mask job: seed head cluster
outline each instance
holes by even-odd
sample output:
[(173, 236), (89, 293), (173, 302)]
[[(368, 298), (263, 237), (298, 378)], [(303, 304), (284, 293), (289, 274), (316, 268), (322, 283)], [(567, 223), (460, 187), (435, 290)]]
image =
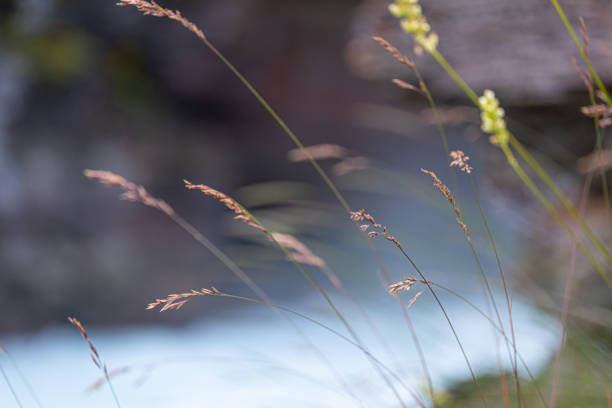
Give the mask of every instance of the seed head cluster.
[(166, 298), (162, 299), (157, 299), (146, 307), (146, 310), (154, 309), (161, 306), (160, 313), (168, 310), (177, 310), (181, 308), (184, 304), (188, 302), (191, 297), (198, 296), (204, 296), (215, 295), (220, 296), (224, 294), (215, 288), (213, 286), (211, 289), (207, 289), (203, 288), (199, 290), (192, 290), (189, 292), (177, 294), (169, 294)]
[(222, 203), (236, 214), (235, 219), (238, 219), (255, 228), (260, 230), (266, 232), (265, 228), (255, 221), (251, 215), (239, 204), (235, 200), (223, 193), (203, 184), (196, 185), (184, 179), (185, 187), (190, 190), (198, 190), (202, 192), (206, 195), (214, 198)]
[(464, 232), (468, 241), (471, 241), (471, 237), (468, 229), (464, 222), (463, 223), (461, 212), (457, 206), (456, 202), (449, 188), (445, 185), (440, 180), (435, 173), (424, 169), (421, 169), (422, 172), (428, 175), (433, 179), (434, 183), (433, 185), (440, 191), (449, 203), (457, 216), (456, 220)]
[(495, 144), (507, 144), (508, 142), (509, 136), (504, 118), (505, 114), (504, 110), (499, 105), (499, 101), (492, 90), (487, 89), (479, 99), (479, 105), (481, 112), (481, 117), (482, 123), (481, 128), (484, 132), (492, 135), (490, 141)]
[(407, 33), (412, 34), (417, 44), (431, 54), (436, 50), (438, 43), (438, 37), (435, 32), (431, 32), (431, 28), (425, 17), (422, 13), (422, 8), (419, 4), (418, 0), (396, 0), (389, 6), (389, 10), (392, 15), (400, 20), (401, 27)]
[(352, 212), (350, 218), (354, 221), (366, 221), (370, 224), (364, 224), (360, 226), (361, 230), (365, 232), (371, 227), (373, 228), (368, 232), (368, 236), (372, 237), (376, 237), (382, 234), (386, 239), (393, 243), (399, 248), (401, 248), (399, 241), (388, 233), (387, 227), (377, 223), (373, 217), (363, 209), (356, 212)]
[(461, 149), (456, 151), (451, 151), (450, 156), (452, 160), (449, 167), (458, 167), (462, 171), (463, 171), (470, 175), (473, 168), (466, 162), (471, 159), (468, 155), (467, 157)]
[(90, 170), (88, 169), (84, 171), (84, 175), (88, 178), (97, 180), (101, 183), (108, 186), (117, 186), (125, 191), (120, 196), (121, 199), (133, 202), (139, 202), (145, 205), (159, 210), (170, 216), (175, 214), (174, 210), (165, 201), (152, 197), (143, 186), (131, 182), (119, 175), (108, 171), (100, 170)]

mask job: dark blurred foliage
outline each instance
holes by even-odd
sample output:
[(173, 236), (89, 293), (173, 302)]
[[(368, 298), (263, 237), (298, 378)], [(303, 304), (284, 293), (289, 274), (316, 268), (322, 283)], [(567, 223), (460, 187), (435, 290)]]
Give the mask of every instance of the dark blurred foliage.
[[(231, 228), (230, 217), (220, 205), (183, 190), (181, 179), (205, 183), (235, 195), (239, 187), (270, 181), (293, 181), (294, 192), (279, 201), (302, 199), (329, 203), (333, 200), (307, 164), (288, 164), (285, 153), (294, 146), (236, 79), (195, 37), (174, 22), (140, 15), (136, 10), (116, 7), (113, 1), (25, 0), (2, 3), (0, 11), (0, 270), (0, 325), (6, 330), (29, 329), (62, 319), (77, 310), (84, 321), (116, 324), (161, 319), (141, 309), (150, 299), (167, 293), (222, 282), (236, 284), (218, 263), (160, 214), (116, 199), (117, 193), (83, 179), (83, 168), (102, 168), (121, 173), (167, 201), (219, 243), (241, 248), (234, 254), (259, 272), (265, 285), (278, 286), (277, 269), (239, 256), (267, 250)], [(391, 165), (409, 166), (409, 152), (421, 144), (414, 138), (391, 136), (402, 125), (406, 136), (431, 136), (432, 132), (417, 116), (387, 107), (397, 107), (418, 114), (426, 107), (418, 96), (398, 92), (387, 80), (396, 75), (414, 80), (370, 40), (372, 34), (384, 34), (411, 55), (410, 44), (387, 15), (384, 0), (302, 1), (246, 0), (192, 1), (164, 2), (168, 8), (178, 8), (201, 27), (220, 50), (257, 86), (307, 144), (334, 142)], [(515, 13), (500, 14), (501, 3), (465, 1), (464, 7), (447, 8), (445, 1), (430, 2), (432, 23), (443, 36), (441, 47), (476, 86), (497, 88), (524, 142), (548, 158), (561, 182), (573, 189), (578, 176), (574, 170), (575, 161), (592, 150), (592, 123), (581, 117), (578, 108), (588, 101), (569, 59), (576, 51), (551, 9), (517, 2)], [(603, 61), (610, 10), (609, 3), (583, 1), (572, 9), (584, 9), (593, 37), (595, 59)], [(325, 204), (318, 213), (294, 212), (294, 230), (316, 239), (343, 217), (338, 207)], [(440, 103), (457, 103), (458, 94), (428, 58), (418, 60)], [(520, 213), (528, 196), (510, 173), (500, 170), (493, 181)], [(498, 23), (532, 26), (537, 34), (521, 49), (503, 42), (526, 35), (527, 30), (494, 29)], [(451, 132), (474, 142), (480, 135), (475, 124), (464, 118)], [(529, 68), (494, 69), (521, 56), (530, 62)], [(482, 159), (496, 165), (504, 162), (498, 151), (492, 151)], [(160, 318), (172, 321), (192, 318), (194, 312), (187, 310), (180, 315)], [(498, 39), (499, 47), (488, 46), (478, 38)], [(555, 84), (540, 89), (532, 84), (547, 80)], [(543, 23), (532, 20), (534, 12), (547, 16)], [(549, 44), (546, 32), (554, 33), (556, 47)], [(286, 297), (298, 292), (281, 285)], [(275, 193), (286, 191), (288, 184), (279, 184)], [(466, 32), (452, 35), (458, 24)], [(276, 221), (287, 228), (291, 221)]]

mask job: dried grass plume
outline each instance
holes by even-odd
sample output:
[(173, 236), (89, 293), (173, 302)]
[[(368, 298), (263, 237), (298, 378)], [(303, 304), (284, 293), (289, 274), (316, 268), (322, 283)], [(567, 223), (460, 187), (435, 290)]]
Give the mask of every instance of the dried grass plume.
[(251, 215), (239, 204), (233, 199), (225, 194), (206, 185), (200, 184), (196, 185), (184, 179), (185, 187), (190, 190), (198, 190), (211, 197), (221, 202), (229, 209), (233, 211), (236, 215), (234, 218), (240, 220), (253, 227), (262, 231), (266, 232), (265, 228), (255, 221)]
[(196, 296), (222, 295), (224, 294), (213, 287), (210, 289), (203, 288), (199, 290), (192, 290), (188, 292), (177, 294), (171, 294), (163, 299), (157, 299), (153, 302), (147, 305), (146, 310), (150, 310), (161, 307), (160, 312), (163, 312), (169, 310), (177, 310), (179, 309), (191, 299), (189, 298)]
[(170, 216), (175, 214), (174, 210), (163, 200), (152, 197), (143, 186), (134, 183), (127, 180), (121, 176), (112, 172), (103, 170), (92, 170), (86, 169), (83, 174), (88, 178), (97, 180), (101, 183), (108, 186), (115, 186), (124, 190), (119, 199), (121, 199), (133, 202), (139, 202), (147, 206), (160, 210)]

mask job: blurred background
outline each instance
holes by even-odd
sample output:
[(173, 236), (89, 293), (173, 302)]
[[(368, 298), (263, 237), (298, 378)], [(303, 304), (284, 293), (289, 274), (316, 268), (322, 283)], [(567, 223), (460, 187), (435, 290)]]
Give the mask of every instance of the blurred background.
[[(277, 301), (343, 330), (320, 297), (281, 252), (255, 230), (235, 220), (222, 204), (183, 187), (182, 179), (207, 184), (236, 198), (271, 230), (292, 234), (310, 247), (340, 277), (351, 297), (337, 290), (320, 270), (308, 268), (364, 336), (364, 341), (398, 372), (414, 392), (426, 398), (425, 381), (401, 309), (380, 283), (378, 265), (363, 238), (313, 168), (290, 154), (295, 146), (245, 88), (198, 39), (175, 22), (140, 15), (135, 9), (116, 7), (113, 1), (23, 0), (0, 3), (0, 342), (8, 352), (0, 361), (23, 406), (110, 406), (113, 400), (107, 389), (85, 392), (101, 375), (86, 356), (87, 348), (65, 318), (73, 315), (82, 321), (111, 369), (117, 369), (116, 390), (124, 406), (200, 405), (203, 398), (219, 406), (355, 406), (398, 406), (361, 354), (336, 337), (303, 322), (298, 323), (357, 393), (350, 396), (291, 326), (262, 306), (216, 298), (196, 298), (178, 312), (155, 313), (144, 309), (149, 302), (172, 293), (213, 286), (233, 294), (254, 296), (227, 268), (158, 210), (117, 199), (120, 193), (83, 177), (83, 169), (105, 169), (122, 175), (167, 202), (225, 252)], [(395, 77), (416, 85), (415, 75), (388, 55), (371, 37), (381, 35), (415, 60), (439, 105), (451, 149), (461, 149), (470, 156), (480, 197), (496, 238), (513, 297), (519, 347), (547, 397), (550, 392), (551, 362), (560, 342), (559, 318), (572, 249), (571, 243), (505, 163), (505, 158), (480, 131), (479, 114), (429, 56), (414, 56), (410, 39), (388, 14), (386, 0), (286, 1), (264, 0), (179, 0), (162, 3), (193, 21), (274, 106), (305, 145), (331, 144), (340, 146), (334, 159), (320, 161), (355, 210), (364, 208), (390, 229), (430, 279), (452, 288), (487, 309), (470, 250), (450, 208), (420, 169), (434, 170), (454, 190), (502, 310), (505, 300), (495, 261), (465, 174), (451, 172), (427, 101), (416, 92), (400, 89), (390, 82)], [(487, 0), (423, 1), (426, 16), (440, 37), (440, 50), (477, 92), (494, 88), (508, 114), (510, 127), (575, 203), (579, 201), (595, 140), (593, 122), (579, 112), (590, 98), (572, 63), (577, 50), (549, 2)], [(597, 274), (578, 256), (558, 406), (605, 406), (611, 354), (612, 298)], [(478, 406), (462, 356), (432, 297), (426, 292), (409, 310), (422, 343), (442, 406)], [(475, 367), (493, 400), (501, 403), (495, 334), (487, 321), (453, 296), (443, 296)], [(591, 58), (604, 82), (612, 83), (612, 4), (603, 0), (582, 0), (569, 3), (566, 12), (576, 28), (581, 15), (588, 28)], [(610, 244), (611, 232), (598, 173), (591, 180), (584, 216), (602, 239)], [(382, 238), (373, 241), (395, 280), (414, 274), (397, 249)], [(8, 384), (1, 384), (0, 406), (17, 406)], [(529, 399), (536, 394), (526, 372), (522, 373)], [(374, 324), (370, 324), (350, 298), (357, 299)]]

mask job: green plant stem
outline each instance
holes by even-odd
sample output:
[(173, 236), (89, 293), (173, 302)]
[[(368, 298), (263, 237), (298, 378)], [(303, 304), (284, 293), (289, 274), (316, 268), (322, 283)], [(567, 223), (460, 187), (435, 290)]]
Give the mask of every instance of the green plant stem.
[(599, 76), (593, 66), (588, 56), (575, 31), (557, 0), (550, 0), (552, 4), (565, 26), (576, 46), (591, 75), (595, 81), (600, 91), (605, 95), (606, 103), (612, 108), (612, 99), (609, 93), (603, 84)]
[[(177, 214), (173, 212), (168, 215), (172, 221), (189, 234), (197, 242), (209, 251), (220, 261), (240, 280), (260, 298), (263, 303), (274, 309), (271, 298), (234, 262), (222, 251), (207, 238), (196, 228)], [(335, 367), (323, 353), (289, 317), (283, 314), (279, 313), (308, 345), (323, 364), (327, 366), (330, 371), (334, 376), (339, 385), (344, 388), (348, 395), (352, 397), (361, 406), (361, 401), (352, 391)]]
[(576, 244), (578, 248), (582, 253), (598, 272), (609, 288), (612, 288), (612, 280), (598, 263), (591, 253), (587, 249), (577, 237), (567, 223), (561, 216), (539, 189), (531, 179), (520, 166), (509, 146), (505, 144), (501, 144), (500, 146), (504, 152), (510, 165), (523, 182), (532, 192), (544, 206), (557, 222), (566, 232)]
[[(559, 337), (559, 341), (553, 365), (553, 374), (551, 383), (550, 404), (551, 408), (555, 408), (557, 393), (557, 388), (560, 372), (561, 356), (565, 340), (566, 342), (567, 324), (567, 320), (569, 309), (570, 299), (574, 277), (576, 270), (576, 246), (574, 243), (571, 248), (570, 261), (570, 266), (567, 274), (564, 291), (561, 313), (561, 332)], [(593, 176), (593, 173), (588, 173), (585, 180), (580, 202), (581, 211), (583, 214), (588, 199), (588, 195)]]
[(476, 106), (479, 107), (479, 97), (454, 69), (438, 51), (434, 50), (431, 54), (434, 58), (442, 67), (447, 73), (457, 84)]
[[(419, 70), (415, 65), (414, 72), (417, 78), (417, 79), (424, 89), (426, 98), (432, 111), (442, 142), (443, 148), (444, 148), (446, 161), (450, 164), (451, 160), (450, 155), (450, 150), (446, 133), (438, 112), (437, 106), (430, 91)], [(456, 172), (455, 168), (451, 168), (451, 174), (453, 189), (455, 193), (455, 198), (457, 202), (457, 206), (461, 209), (461, 203)]]
[[(214, 53), (251, 93), (264, 108), (273, 118), (305, 156), (330, 189), (347, 213), (351, 214), (352, 210), (346, 200), (326, 173), (308, 151), (304, 147), (300, 140), (260, 93), (254, 87), (224, 55), (211, 44), (209, 40), (202, 40), (209, 49)], [(341, 315), (329, 298), (321, 289), (323, 296), (334, 311), (340, 317)], [(311, 278), (306, 277), (309, 282), (314, 283), (316, 288), (319, 285)], [(343, 324), (348, 325), (345, 319), (341, 318)], [(349, 325), (347, 328), (351, 333), (354, 330), (348, 329)], [(432, 380), (427, 380), (430, 384)], [(394, 389), (395, 394), (399, 396)], [(425, 369), (427, 377), (427, 370)]]
[(226, 57), (219, 51), (207, 40), (203, 40), (206, 45), (242, 83), (273, 118), (283, 130), (291, 139), (305, 156), (315, 169), (320, 176), (331, 190), (333, 194), (347, 212), (351, 212), (350, 206), (339, 191), (326, 173), (308, 151), (304, 149), (304, 146), (294, 133), (289, 127), (263, 97)]
[(612, 265), (612, 255), (591, 230), (579, 214), (573, 205), (565, 196), (546, 172), (533, 157), (512, 134), (510, 136), (509, 141), (512, 146), (526, 162), (537, 174), (564, 206), (566, 210), (578, 223), (591, 243), (605, 258), (608, 264)]
[(429, 282), (416, 264), (400, 245), (397, 246), (403, 255), (408, 261), (424, 282), (440, 308), (448, 324), (459, 347), (463, 356), (470, 373), (473, 381), (478, 390), (480, 398), (485, 408), (487, 407), (486, 401), (483, 393), (480, 387), (479, 383), (468, 357), (456, 331), (445, 309), (436, 293), (433, 289)]
[(20, 400), (17, 395), (17, 394), (4, 369), (2, 365), (0, 363), (0, 371), (18, 407), (23, 408), (23, 406)]
[(474, 180), (474, 178), (471, 173), (469, 176), (475, 200), (482, 220), (495, 256), (497, 265), (504, 289), (508, 313), (511, 334), (514, 354), (513, 368), (515, 379), (517, 383), (517, 395), (520, 395), (520, 382), (518, 377), (517, 358), (516, 340), (513, 320), (512, 315), (512, 308), (508, 286), (506, 281), (496, 243), (481, 205)]
[[(263, 231), (269, 239), (277, 245), (285, 255), (295, 266), (298, 270), (306, 279), (320, 294), (348, 331), (353, 339), (364, 348), (366, 347), (356, 332), (336, 306), (329, 296), (308, 271), (299, 263), (295, 259), (289, 250), (282, 245), (263, 225), (260, 221), (256, 218), (247, 210), (241, 206), (241, 207), (246, 214), (251, 217), (254, 222), (263, 228)], [(397, 391), (393, 384), (381, 369), (375, 362), (370, 360), (372, 365), (394, 394), (403, 408), (405, 405), (400, 395)]]
[[(415, 66), (414, 71), (425, 92), (425, 95), (431, 108), (441, 137), (447, 160), (450, 162), (450, 152), (445, 130), (439, 116), (437, 106), (429, 89), (418, 70)], [(508, 306), (510, 325), (512, 332), (513, 344), (515, 341), (511, 310), (507, 286), (496, 247), (485, 216), (480, 204), (472, 175), (470, 173), (470, 179), (474, 195), (482, 218), (488, 233), (489, 239), (493, 247), (504, 287)], [(472, 242), (468, 236), (468, 242), (470, 246), (472, 254), (478, 267), (491, 300), (501, 328), (503, 328), (502, 321), (493, 295), (487, 278), (485, 274)], [(507, 341), (506, 345), (510, 358), (516, 383), (518, 402), (520, 407), (521, 400), (520, 383), (516, 363), (516, 347), (513, 361)], [(458, 201), (457, 194), (458, 191), (456, 173), (453, 168), (452, 174), (454, 189), (457, 202)], [(440, 59), (450, 67), (450, 65), (442, 58)], [(459, 201), (456, 205), (460, 208)]]
[[(598, 251), (605, 257), (608, 264), (612, 265), (612, 256), (590, 229), (579, 215), (574, 207), (557, 186), (547, 173), (532, 156), (512, 134), (508, 133), (510, 144), (536, 173), (540, 178), (561, 202), (571, 216), (577, 221), (589, 240)], [(431, 54), (436, 60), (467, 95), (477, 107), (479, 107), (478, 96), (444, 58), (436, 49)], [(530, 184), (525, 183), (528, 187), (544, 205), (547, 210), (570, 236), (574, 240), (578, 240), (567, 224), (534, 184)], [(598, 264), (588, 249), (581, 242), (578, 246), (580, 250), (602, 277), (608, 286), (612, 289), (612, 280)], [(524, 183), (530, 178), (521, 169), (509, 148), (502, 144), (502, 149), (506, 154), (508, 161)]]
[[(428, 282), (433, 286), (435, 286), (451, 294), (468, 305), (485, 318), (493, 327), (496, 330), (508, 341), (510, 341), (515, 350), (517, 348), (515, 343), (510, 339), (509, 339), (501, 327), (500, 327), (483, 311), (471, 301), (457, 292), (447, 287), (433, 282)], [(538, 385), (537, 385), (535, 377), (529, 368), (525, 360), (517, 349), (517, 353), (517, 356), (538, 392), (541, 401), (544, 407), (548, 408), (545, 398)]]

